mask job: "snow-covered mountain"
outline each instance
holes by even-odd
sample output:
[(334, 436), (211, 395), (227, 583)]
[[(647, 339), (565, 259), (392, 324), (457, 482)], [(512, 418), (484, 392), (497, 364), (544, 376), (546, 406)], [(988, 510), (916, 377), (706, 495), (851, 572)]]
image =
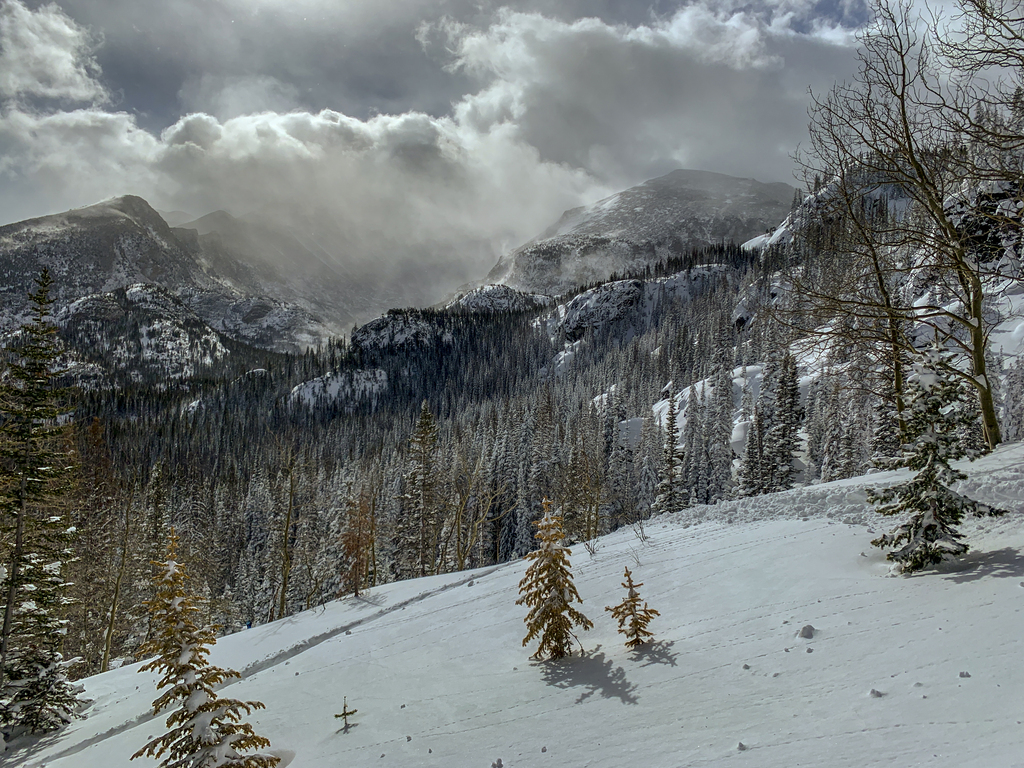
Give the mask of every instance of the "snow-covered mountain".
[(296, 229), (270, 223), (270, 219), (255, 216), (237, 218), (221, 210), (179, 225), (181, 230), (194, 230), (202, 255), (217, 273), (227, 276), (236, 288), (253, 295), (266, 295), (287, 306), (300, 308), (323, 321), (327, 332), (342, 336), (355, 320), (386, 308), (380, 287), (368, 275), (355, 273), (313, 236)]
[(711, 172), (681, 169), (618, 193), (593, 204), (564, 212), (560, 220), (538, 237), (501, 258), (486, 279), (490, 283), (502, 283), (520, 290), (553, 295), (583, 284), (608, 279), (611, 275), (644, 267), (671, 257), (685, 254), (695, 247), (731, 241), (741, 243), (778, 225), (789, 214), (795, 189), (784, 183), (766, 183)]
[[(298, 349), (314, 344), (333, 333), (340, 333), (351, 320), (340, 297), (333, 305), (324, 298), (344, 282), (342, 277), (310, 269), (292, 254), (299, 249), (279, 250), (277, 266), (272, 265), (266, 253), (278, 244), (262, 231), (248, 240), (233, 239), (208, 231), (203, 235), (195, 228), (173, 228), (141, 197), (125, 196), (84, 208), (0, 227), (0, 330), (10, 330), (21, 323), (27, 303), (26, 294), (42, 268), (47, 266), (54, 280), (53, 293), (58, 309), (86, 296), (112, 291), (141, 282), (169, 290), (211, 327), (240, 340), (275, 349)], [(262, 237), (263, 250), (247, 246)]]
[[(136, 283), (110, 292), (93, 294), (74, 301), (57, 312), (55, 319), (64, 340), (77, 354), (95, 366), (97, 374), (124, 373), (132, 380), (175, 381), (190, 378), (203, 369), (222, 361), (230, 355), (225, 338), (211, 328), (191, 310), (165, 289), (146, 283)], [(76, 369), (80, 379), (89, 380), (89, 369)]]
[[(1024, 445), (1009, 445), (967, 467), (967, 493), (1013, 510), (1005, 518), (972, 520), (964, 526), (973, 551), (961, 560), (918, 576), (892, 578), (883, 554), (869, 544), (878, 517), (865, 502), (865, 487), (893, 481), (897, 473), (884, 473), (660, 516), (636, 530), (626, 527), (597, 541), (594, 554), (573, 546), (571, 560), (584, 611), (596, 628), (579, 634), (585, 652), (557, 662), (533, 662), (523, 645), (525, 609), (513, 605), (526, 564), (522, 560), (482, 569), (393, 583), (224, 638), (213, 649), (210, 662), (242, 671), (221, 694), (267, 704), (247, 719), (291, 768), (418, 766), (422, 768), (588, 766), (595, 768), (745, 765), (772, 768), (802, 765), (860, 768), (900, 765), (972, 768), (1018, 765), (1024, 750), (1024, 674), (1019, 663), (1024, 534)], [(90, 704), (83, 719), (33, 744), (15, 744), (6, 758), (22, 768), (103, 768), (128, 766), (131, 754), (164, 729), (163, 718), (151, 715), (157, 677), (133, 664), (83, 681)], [(631, 653), (604, 607), (621, 601), (624, 567), (643, 583), (639, 595), (662, 614), (651, 623), (656, 643)], [(334, 717), (344, 700), (357, 711), (346, 731)]]

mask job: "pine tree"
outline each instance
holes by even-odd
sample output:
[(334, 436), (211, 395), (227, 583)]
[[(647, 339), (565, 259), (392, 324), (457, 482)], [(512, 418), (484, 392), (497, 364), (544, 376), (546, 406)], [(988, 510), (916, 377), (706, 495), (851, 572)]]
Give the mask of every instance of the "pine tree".
[(334, 715), (334, 717), (343, 720), (343, 730), (347, 732), (349, 730), (350, 726), (348, 719), (358, 713), (358, 709), (349, 709), (347, 705), (347, 697), (343, 697), (343, 707), (342, 712)]
[(434, 573), (436, 567), (440, 501), (436, 468), (439, 427), (427, 401), (423, 400), (420, 415), (409, 441), (410, 468), (406, 478), (406, 491), (403, 498), (406, 503), (399, 521), (398, 534), (400, 538), (399, 546), (403, 564), (402, 577), (423, 576)]
[(751, 421), (748, 425), (746, 441), (743, 458), (739, 469), (738, 484), (738, 491), (740, 496), (746, 497), (759, 495), (768, 491), (765, 475), (764, 461), (765, 426), (760, 407), (755, 404)]
[(709, 501), (714, 503), (728, 498), (731, 492), (733, 451), (731, 445), (733, 426), (733, 385), (731, 372), (722, 365), (715, 376), (715, 384), (710, 402), (709, 415), (705, 420), (708, 436), (708, 493)]
[(227, 679), (239, 677), (237, 672), (210, 665), (207, 660), (210, 646), (217, 642), (212, 629), (199, 627), (196, 623), (200, 609), (188, 591), (186, 569), (177, 559), (177, 538), (172, 529), (165, 561), (157, 563), (154, 578), (155, 596), (148, 604), (154, 633), (140, 651), (157, 655), (138, 671), (156, 670), (164, 674), (157, 685), (158, 690), (169, 688), (152, 703), (154, 716), (175, 706), (166, 721), (168, 732), (151, 741), (133, 755), (132, 759), (144, 756), (160, 758), (167, 754), (161, 763), (161, 768), (273, 768), (281, 759), (273, 755), (240, 753), (269, 746), (269, 740), (254, 733), (251, 725), (242, 721), (242, 716), (265, 707), (261, 702), (219, 698), (213, 689)]
[(681, 477), (683, 465), (679, 447), (678, 414), (675, 394), (669, 394), (668, 407), (665, 419), (665, 429), (663, 439), (663, 456), (660, 468), (658, 485), (655, 490), (656, 495), (651, 510), (652, 514), (675, 512), (684, 507), (682, 496)]
[(957, 437), (965, 413), (954, 406), (964, 395), (963, 390), (941, 373), (950, 364), (939, 349), (934, 348), (925, 354), (907, 388), (909, 402), (905, 411), (907, 432), (910, 439), (903, 456), (884, 465), (888, 469), (902, 467), (918, 472), (910, 481), (870, 492), (868, 498), (882, 515), (891, 516), (909, 513), (909, 517), (888, 533), (872, 541), (875, 546), (894, 549), (886, 558), (898, 564), (899, 572), (912, 573), (951, 557), (964, 555), (969, 550), (957, 528), (967, 512), (977, 516), (1000, 516), (1006, 511), (967, 498), (951, 489), (950, 485), (967, 478), (964, 473), (950, 467), (949, 462), (963, 457), (976, 458), (977, 454), (966, 450)]
[(633, 650), (653, 638), (654, 634), (647, 629), (649, 623), (654, 617), (660, 615), (658, 611), (649, 608), (646, 602), (640, 608), (640, 598), (637, 590), (644, 583), (633, 583), (631, 571), (626, 567), (624, 573), (624, 581), (622, 585), (627, 591), (627, 595), (617, 607), (605, 607), (618, 622), (618, 631), (626, 636), (626, 646)]
[(527, 605), (530, 610), (524, 620), (528, 630), (522, 644), (526, 646), (539, 635), (541, 640), (533, 658), (559, 659), (572, 654), (571, 644), (576, 635), (572, 632), (572, 626), (581, 626), (585, 631), (593, 627), (593, 623), (570, 604), (582, 601), (573, 581), (568, 558), (572, 551), (560, 544), (565, 537), (561, 517), (552, 513), (551, 502), (545, 499), (543, 504), (544, 514), (539, 522), (536, 537), (540, 544), (540, 548), (527, 554), (526, 558), (532, 561), (519, 585), (520, 596), (515, 605)]
[(49, 732), (72, 720), (79, 705), (79, 689), (69, 682), (61, 645), (69, 624), (62, 616), (69, 601), (69, 585), (62, 576), (64, 566), (71, 558), (69, 524), (56, 505), (69, 489), (64, 480), (73, 468), (69, 450), (61, 445), (58, 418), (64, 411), (65, 392), (56, 387), (58, 349), (55, 328), (49, 319), (51, 278), (45, 269), (36, 281), (36, 290), (28, 295), (32, 304), (32, 317), (8, 349), (8, 372), (0, 393), (0, 525), (3, 543), (3, 561), (0, 567), (0, 592), (4, 601), (0, 648), (0, 722), (9, 733), (20, 731)]
[(792, 487), (794, 480), (793, 462), (796, 454), (798, 439), (797, 434), (803, 415), (800, 402), (796, 361), (787, 351), (782, 360), (774, 387), (774, 404), (771, 410), (772, 421), (765, 434), (762, 465), (767, 474), (767, 491), (787, 490)]
[(879, 466), (888, 462), (900, 455), (902, 440), (900, 432), (900, 420), (896, 410), (896, 396), (891, 384), (886, 382), (884, 391), (874, 406), (874, 426), (871, 438), (871, 462), (873, 466)]
[(1004, 438), (1010, 442), (1024, 440), (1024, 359), (1018, 358), (1015, 365), (1011, 368), (1007, 369), (1003, 385), (1004, 393), (1004, 408), (1003, 412)]

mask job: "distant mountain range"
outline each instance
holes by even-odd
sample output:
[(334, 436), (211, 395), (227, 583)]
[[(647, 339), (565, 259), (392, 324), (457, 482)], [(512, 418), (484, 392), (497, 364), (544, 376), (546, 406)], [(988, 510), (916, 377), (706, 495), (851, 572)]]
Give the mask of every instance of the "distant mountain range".
[[(297, 249), (275, 269), (237, 233), (238, 246), (232, 247), (215, 228), (172, 228), (144, 199), (127, 195), (84, 208), (0, 227), (0, 330), (10, 330), (20, 324), (33, 279), (47, 266), (54, 279), (53, 295), (59, 309), (88, 296), (108, 293), (136, 284), (146, 284), (166, 290), (213, 329), (252, 344), (275, 349), (300, 349), (331, 334), (342, 332), (351, 315), (347, 313), (341, 292), (344, 277), (306, 266), (313, 260)], [(332, 305), (320, 299), (334, 287), (340, 298)], [(226, 226), (231, 220), (225, 213), (220, 222)], [(250, 238), (258, 240), (258, 229)], [(268, 237), (266, 247), (274, 247)]]
[[(239, 218), (220, 210), (194, 220), (181, 210), (160, 214), (140, 197), (124, 196), (83, 208), (0, 227), (0, 333), (15, 329), (25, 318), (28, 290), (44, 266), (54, 276), (55, 315), (69, 339), (115, 366), (136, 358), (143, 371), (156, 371), (162, 349), (169, 357), (167, 374), (179, 377), (225, 355), (235, 341), (275, 351), (297, 351), (342, 334), (390, 307), (417, 300), (419, 288), (345, 262), (338, 256), (350, 245), (341, 231), (324, 243), (322, 221), (305, 229), (279, 226), (255, 216)], [(454, 300), (449, 306), (477, 313), (549, 305), (552, 296), (713, 243), (746, 240), (778, 225), (789, 213), (794, 190), (786, 184), (768, 184), (701, 171), (679, 170), (587, 206), (571, 210), (540, 236), (500, 258), (483, 287)]]

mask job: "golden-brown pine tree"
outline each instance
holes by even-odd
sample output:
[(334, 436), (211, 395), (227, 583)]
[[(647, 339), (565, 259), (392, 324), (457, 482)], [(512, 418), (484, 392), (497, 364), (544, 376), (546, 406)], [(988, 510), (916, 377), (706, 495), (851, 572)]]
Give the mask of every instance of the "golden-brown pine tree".
[(624, 574), (625, 581), (621, 585), (627, 589), (627, 595), (617, 607), (606, 607), (605, 611), (610, 611), (619, 624), (619, 632), (627, 636), (626, 646), (633, 649), (654, 638), (653, 634), (646, 628), (653, 617), (660, 615), (658, 611), (649, 608), (646, 602), (640, 608), (640, 598), (637, 590), (644, 583), (633, 583), (631, 571), (626, 566)]
[(154, 598), (147, 602), (154, 631), (152, 637), (141, 649), (143, 654), (157, 654), (140, 671), (156, 670), (164, 672), (157, 689), (169, 688), (153, 702), (154, 715), (176, 705), (166, 722), (168, 732), (151, 741), (133, 755), (132, 759), (144, 756), (160, 758), (167, 754), (160, 764), (161, 768), (273, 768), (281, 759), (273, 755), (240, 753), (269, 746), (270, 740), (256, 734), (248, 723), (241, 722), (243, 715), (265, 707), (261, 702), (218, 698), (213, 689), (226, 679), (240, 676), (237, 672), (212, 666), (206, 661), (210, 646), (217, 641), (211, 628), (200, 628), (196, 622), (200, 610), (186, 588), (186, 570), (177, 559), (177, 538), (172, 529), (166, 561), (155, 563)]
[(571, 551), (560, 544), (565, 537), (561, 516), (551, 513), (551, 502), (544, 499), (544, 516), (536, 524), (539, 529), (536, 536), (541, 546), (524, 557), (532, 561), (519, 585), (520, 598), (516, 601), (517, 605), (526, 604), (530, 609), (526, 618), (528, 632), (522, 643), (524, 647), (539, 635), (540, 643), (533, 658), (559, 659), (572, 653), (572, 639), (578, 640), (572, 630), (573, 625), (580, 626), (585, 630), (592, 628), (594, 624), (570, 604), (574, 602), (583, 603), (573, 582), (568, 557)]

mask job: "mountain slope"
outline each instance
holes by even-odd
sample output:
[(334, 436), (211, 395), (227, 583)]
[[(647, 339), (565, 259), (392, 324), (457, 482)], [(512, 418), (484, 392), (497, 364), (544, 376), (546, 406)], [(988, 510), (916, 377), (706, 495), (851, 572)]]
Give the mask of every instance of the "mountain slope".
[(182, 231), (194, 230), (198, 235), (198, 243), (204, 257), (215, 271), (228, 276), (237, 288), (256, 294), (264, 294), (278, 301), (293, 304), (324, 320), (333, 334), (342, 335), (357, 317), (375, 305), (372, 292), (341, 267), (336, 259), (311, 237), (303, 238), (300, 234), (267, 224), (257, 219), (236, 218), (222, 210), (180, 225)]
[(489, 283), (502, 283), (523, 291), (551, 294), (567, 291), (575, 286), (609, 278), (613, 274), (636, 269), (687, 252), (696, 247), (729, 241), (742, 242), (773, 227), (785, 218), (791, 207), (795, 189), (784, 183), (766, 183), (708, 172), (681, 169), (611, 196), (592, 205), (567, 211), (560, 220), (537, 238), (501, 258), (486, 279)]
[[(890, 472), (663, 516), (647, 524), (643, 542), (628, 527), (598, 541), (594, 556), (574, 546), (572, 561), (585, 612), (597, 626), (580, 637), (587, 653), (556, 663), (535, 663), (521, 644), (524, 612), (513, 604), (525, 562), (392, 584), (220, 640), (210, 660), (244, 672), (224, 694), (268, 704), (249, 719), (287, 765), (308, 768), (343, 766), (416, 766), (446, 768), (553, 766), (718, 766), (730, 762), (762, 768), (821, 765), (841, 768), (901, 765), (984, 767), (1018, 764), (1024, 743), (1020, 720), (1024, 691), (1017, 641), (1024, 626), (1020, 605), (1024, 538), (1024, 445), (1010, 445), (969, 466), (968, 492), (1014, 510), (1009, 516), (966, 524), (973, 551), (960, 562), (914, 578), (890, 578), (884, 557), (868, 543), (879, 520), (864, 502), (864, 485), (894, 479)], [(164, 726), (149, 714), (156, 678), (132, 665), (84, 681), (93, 703), (83, 720), (12, 755), (24, 768), (104, 768), (128, 765), (129, 756)], [(652, 624), (658, 643), (636, 654), (628, 652), (603, 608), (624, 597), (619, 583), (626, 565), (643, 584), (641, 597), (662, 613)], [(334, 718), (344, 698), (359, 711), (347, 733)], [(797, 637), (806, 625), (814, 626), (812, 639)]]
[(225, 252), (203, 242), (195, 230), (171, 228), (141, 197), (125, 196), (84, 208), (0, 227), (0, 332), (20, 326), (28, 304), (26, 295), (42, 268), (47, 267), (55, 281), (52, 295), (59, 309), (85, 296), (113, 291), (137, 283), (153, 284), (173, 293), (210, 326), (241, 340), (276, 349), (299, 349), (316, 343), (332, 333), (340, 333), (349, 316), (330, 319), (335, 307), (303, 301), (295, 290), (281, 290), (281, 274), (256, 269), (240, 251)]
[(55, 319), (64, 342), (106, 373), (125, 373), (135, 382), (147, 379), (163, 383), (190, 378), (201, 370), (224, 360), (230, 353), (222, 337), (167, 291), (151, 284), (137, 283), (114, 291), (89, 295), (73, 302), (59, 311)]

